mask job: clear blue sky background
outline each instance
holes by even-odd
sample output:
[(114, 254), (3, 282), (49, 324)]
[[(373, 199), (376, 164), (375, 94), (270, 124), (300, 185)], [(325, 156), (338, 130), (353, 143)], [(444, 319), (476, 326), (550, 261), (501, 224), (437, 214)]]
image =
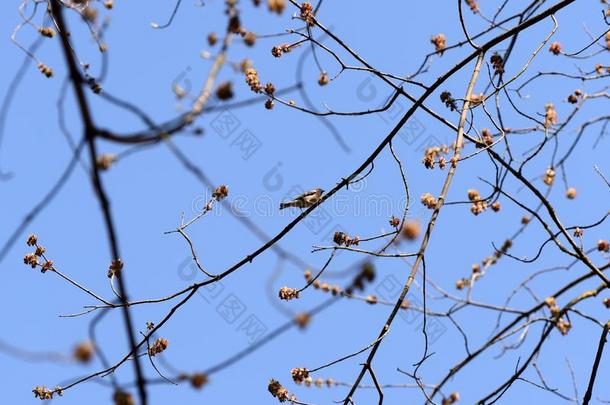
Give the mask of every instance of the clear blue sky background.
[[(239, 125), (226, 139), (216, 124), (228, 113), (211, 112), (196, 121), (206, 131), (202, 137), (176, 136), (176, 145), (217, 184), (229, 184), (230, 200), (271, 236), (280, 231), (297, 212), (276, 212), (278, 202), (295, 189), (331, 188), (369, 155), (409, 105), (403, 98), (393, 111), (369, 116), (331, 120), (351, 150), (341, 149), (323, 120), (280, 106), (267, 112), (261, 102), (230, 112)], [(112, 296), (106, 276), (109, 254), (101, 216), (85, 171), (79, 166), (54, 200), (37, 216), (0, 264), (1, 341), (28, 351), (69, 353), (76, 343), (86, 339), (91, 315), (66, 320), (57, 315), (78, 312), (92, 300), (53, 275), (36, 272), (22, 265), (27, 233), (36, 232), (58, 268), (106, 297)], [(112, 202), (125, 269), (126, 282), (132, 298), (160, 297), (194, 282), (184, 240), (162, 232), (177, 226), (182, 211), (189, 218), (209, 193), (162, 144), (131, 154), (102, 176)], [(202, 8), (185, 1), (170, 29), (151, 30), (150, 21), (165, 22), (173, 5), (118, 1), (113, 12), (100, 12), (111, 20), (105, 36), (111, 62), (103, 90), (137, 104), (159, 122), (174, 117), (180, 108), (171, 90), (173, 83), (198, 91), (212, 63), (199, 55), (209, 49), (205, 40), (208, 31), (223, 32), (225, 22), (221, 0), (207, 1)], [(326, 403), (344, 398), (345, 388), (309, 389), (292, 385), (289, 372), (294, 366), (313, 368), (365, 346), (376, 337), (391, 308), (343, 300), (314, 319), (306, 331), (291, 330), (252, 355), (214, 376), (202, 392), (191, 389), (187, 384), (150, 386), (151, 404), (184, 403), (275, 403), (267, 391), (268, 378), (277, 378), (305, 402)], [(310, 289), (298, 301), (278, 304), (275, 293), (281, 285), (302, 286), (302, 270), (284, 262), (278, 275), (278, 257), (269, 251), (224, 280), (218, 295), (196, 296), (160, 331), (170, 342), (166, 359), (184, 372), (205, 370), (251, 343), (239, 325), (253, 315), (269, 332), (287, 320), (286, 310), (298, 312), (312, 307), (328, 297)], [(56, 102), (66, 72), (57, 39), (47, 40), (37, 55), (55, 70), (55, 78), (47, 80), (31, 65), (11, 107), (0, 152), (0, 168), (14, 177), (0, 184), (0, 242), (4, 243), (33, 205), (43, 197), (67, 165), (72, 153), (58, 127)], [(407, 75), (419, 66), (432, 34), (444, 31), (450, 44), (462, 38), (454, 2), (386, 2), (326, 2), (318, 17), (370, 63), (384, 71)], [(364, 238), (387, 229), (390, 215), (400, 215), (404, 196), (398, 170), (387, 150), (377, 160), (373, 174), (358, 186), (339, 192), (324, 208), (328, 218), (319, 226), (300, 224), (279, 244), (317, 268), (327, 260), (327, 253), (309, 253), (313, 244), (328, 243), (336, 228)], [(504, 198), (502, 212), (471, 216), (467, 204), (444, 207), (427, 253), (428, 276), (451, 292), (456, 279), (469, 274), (471, 264), (481, 260), (518, 229), (522, 211)], [(568, 182), (580, 192), (576, 201), (566, 201), (560, 178), (550, 196), (565, 225), (592, 224), (607, 210), (608, 190), (593, 170), (593, 163), (609, 174), (606, 138), (593, 149), (600, 127), (586, 133), (567, 164)], [(573, 396), (568, 357), (580, 398), (584, 393), (600, 329), (582, 318), (572, 317), (574, 328), (566, 338), (554, 331), (539, 360), (548, 384)], [(212, 272), (220, 272), (262, 244), (224, 206), (189, 229), (204, 262)], [(0, 403), (35, 404), (31, 390), (36, 385), (53, 386), (101, 369), (97, 360), (88, 365), (20, 360), (0, 351)], [(445, 172), (425, 170), (420, 162), (425, 145), (452, 142), (454, 134), (419, 112), (416, 124), (395, 141), (396, 151), (403, 160), (414, 200), (409, 216), (426, 221), (429, 214), (417, 201), (423, 192), (438, 194)], [(345, 73), (328, 87), (319, 88), (312, 55), (304, 59), (303, 80), (314, 105), (344, 111), (379, 107), (391, 90), (361, 73)], [(520, 356), (526, 356), (540, 333), (540, 324), (530, 328), (526, 344), (496, 361), (500, 346), (472, 364), (446, 387), (460, 392), (464, 403), (474, 403), (510, 376)], [(385, 385), (413, 382), (395, 369), (411, 370), (423, 352), (422, 317), (398, 318), (375, 360), (376, 371)], [(501, 260), (475, 289), (474, 299), (499, 305), (520, 281), (537, 270), (569, 263), (570, 259), (549, 245), (538, 262), (527, 266), (508, 259)], [(249, 49), (237, 40), (228, 56), (233, 63), (247, 56), (253, 60), (263, 82), (272, 81), (279, 89), (294, 85), (298, 79), (294, 73), (305, 47), (277, 60), (268, 51), (287, 38), (271, 38)], [(425, 383), (434, 384), (465, 354), (462, 337), (448, 319), (429, 320), (435, 329), (430, 349), (434, 354), (419, 371)], [(556, 36), (566, 50), (576, 50), (589, 39), (583, 27), (597, 33), (603, 31), (599, 1), (582, 1), (557, 15), (560, 23)], [(552, 78), (527, 88), (531, 97), (519, 101), (524, 109), (541, 113), (546, 102), (555, 102), (561, 120), (571, 109), (564, 98), (580, 85), (587, 91), (599, 90), (603, 85)], [(5, 93), (24, 56), (9, 40), (13, 27), (20, 22), (16, 1), (0, 4), (1, 95)], [(460, 166), (448, 200), (464, 200), (467, 188), (489, 189), (477, 177), (493, 180), (494, 169), (483, 155)], [(141, 121), (89, 93), (97, 125), (125, 133), (143, 128)], [(242, 20), (246, 28), (258, 33), (275, 33), (296, 26), (289, 11), (279, 18), (244, 1)], [(128, 348), (119, 311), (113, 312), (99, 324), (99, 340), (111, 361), (122, 357)], [(377, 278), (367, 291), (393, 299), (392, 283), (405, 281), (410, 267), (402, 260), (376, 260)], [(469, 334), (472, 349), (489, 337), (497, 315), (492, 311), (467, 309), (455, 317)], [(67, 391), (58, 404), (109, 403), (112, 391), (92, 381)], [(516, 72), (552, 27), (550, 19), (521, 37), (507, 71)], [(502, 399), (503, 403), (559, 403), (561, 399), (521, 381)], [(97, 72), (101, 63), (95, 46), (75, 18), (69, 18), (79, 55)], [(578, 264), (569, 271), (552, 272), (532, 284), (541, 298), (587, 270)], [(536, 223), (517, 240), (512, 253), (532, 257), (545, 235)], [(351, 383), (356, 378), (362, 356), (313, 375)], [(573, 61), (551, 56), (545, 49), (526, 74), (560, 68), (576, 74)], [(421, 80), (428, 84), (465, 55), (465, 48), (436, 59)], [(146, 321), (158, 321), (170, 307), (166, 304), (134, 308), (135, 328), (144, 330)], [(240, 73), (226, 66), (218, 79), (233, 81), (237, 100), (252, 97)], [(387, 404), (421, 402), (421, 393), (412, 389), (387, 389)], [(225, 321), (218, 307), (237, 296), (245, 311), (233, 323)], [(70, 91), (66, 104), (66, 121), (73, 137), (80, 137), (80, 120)], [(465, 93), (469, 68), (443, 86), (459, 98)], [(605, 383), (610, 369), (605, 357), (594, 396), (610, 400), (610, 390)], [(246, 130), (261, 143), (252, 155), (245, 155), (236, 140)], [(579, 120), (607, 113), (607, 101), (597, 100), (585, 105)], [(550, 154), (544, 152), (526, 173), (530, 179), (539, 176), (549, 164)], [(597, 297), (581, 310), (604, 320), (609, 316)], [(586, 233), (585, 244), (589, 248), (601, 237), (609, 238), (607, 224)], [(339, 272), (361, 258), (343, 252), (329, 271)], [(541, 134), (517, 135), (511, 141), (525, 151)], [(507, 187), (533, 208), (537, 202), (510, 179)], [(520, 127), (530, 124), (506, 109), (507, 126)], [(37, 34), (27, 27), (17, 35), (22, 44), (29, 44)], [(359, 391), (357, 403), (372, 403), (376, 395), (370, 390)], [(529, 309), (534, 300), (520, 294), (512, 306)], [(562, 299), (560, 304), (599, 283), (594, 279)], [(131, 364), (115, 373), (124, 382), (133, 381)], [(118, 153), (124, 150), (118, 145), (100, 142), (100, 152)], [(580, 63), (589, 72), (596, 62), (608, 64), (608, 55)], [(559, 150), (565, 151), (575, 131), (563, 132)], [(332, 76), (338, 67), (325, 55), (321, 62)], [(455, 120), (433, 96), (429, 105)], [(303, 106), (302, 96), (296, 91), (285, 97)], [(467, 13), (473, 32), (484, 24)], [(147, 377), (157, 376), (149, 363), (144, 362)], [(448, 303), (433, 302), (432, 309), (446, 310)], [(591, 254), (596, 264), (605, 262), (598, 252)], [(399, 249), (409, 251), (418, 245), (402, 244)], [(491, 125), (482, 117), (477, 128)], [(494, 12), (483, 1), (482, 12)], [(537, 381), (532, 369), (525, 376)]]

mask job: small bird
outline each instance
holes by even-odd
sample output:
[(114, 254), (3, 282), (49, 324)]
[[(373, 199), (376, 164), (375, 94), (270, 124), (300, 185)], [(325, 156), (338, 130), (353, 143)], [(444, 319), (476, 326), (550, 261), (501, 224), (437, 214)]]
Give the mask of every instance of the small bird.
[(315, 204), (320, 200), (321, 196), (324, 192), (324, 190), (317, 188), (310, 191), (304, 193), (298, 196), (291, 201), (285, 202), (280, 203), (280, 210), (290, 207), (304, 208), (309, 207)]

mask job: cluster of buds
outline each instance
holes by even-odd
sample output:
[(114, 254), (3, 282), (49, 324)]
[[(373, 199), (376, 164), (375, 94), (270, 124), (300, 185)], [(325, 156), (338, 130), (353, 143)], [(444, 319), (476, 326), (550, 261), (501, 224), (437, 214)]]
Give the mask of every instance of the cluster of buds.
[(271, 82), (266, 84), (263, 90), (267, 95), (272, 96), (275, 92), (275, 86)]
[(245, 70), (246, 82), (250, 87), (253, 92), (258, 93), (262, 90), (262, 86), (259, 79), (257, 71), (252, 67), (250, 67)]
[(583, 94), (582, 90), (578, 89), (571, 94), (567, 97), (567, 101), (571, 104), (575, 104), (577, 103), (579, 99)]
[(300, 329), (302, 329), (306, 328), (311, 320), (311, 314), (307, 312), (303, 312), (298, 314), (294, 317), (294, 321)]
[(104, 7), (109, 10), (113, 8), (114, 6), (113, 0), (107, 0), (105, 1), (104, 2)]
[(570, 322), (559, 317), (561, 312), (559, 307), (556, 302), (555, 298), (551, 296), (545, 299), (545, 304), (548, 308), (553, 318), (557, 318), (555, 322), (555, 325), (562, 335), (566, 336), (571, 328)]
[(38, 240), (36, 235), (30, 234), (26, 242), (27, 245), (35, 248), (34, 252), (29, 253), (24, 256), (23, 260), (24, 264), (28, 265), (33, 269), (39, 266), (41, 267), (41, 272), (44, 273), (49, 270), (53, 270), (53, 261), (47, 259), (44, 255), (46, 249), (42, 246), (38, 244)]
[(34, 234), (30, 234), (27, 239), (26, 244), (29, 246), (37, 246), (37, 244), (38, 240), (36, 235)]
[(504, 73), (504, 63), (503, 59), (498, 52), (496, 52), (490, 57), (490, 61), (496, 74), (500, 74)]
[(357, 236), (351, 237), (345, 233), (340, 231), (334, 233), (333, 242), (340, 246), (344, 246), (348, 247), (352, 245), (358, 245), (361, 239)]
[(216, 91), (216, 95), (219, 100), (228, 100), (234, 97), (232, 82), (228, 81), (222, 83), (217, 87)]
[(604, 298), (602, 302), (603, 302), (603, 304), (606, 308), (610, 309), (610, 298)]
[(475, 189), (469, 189), (467, 192), (468, 198), (472, 203), (470, 210), (474, 215), (478, 215), (483, 212), (487, 209), (487, 202), (481, 198), (479, 192)]
[(458, 290), (462, 290), (466, 287), (471, 285), (471, 279), (466, 277), (460, 279), (458, 279), (455, 284), (456, 289)]
[(454, 99), (449, 91), (443, 91), (440, 95), (440, 101), (444, 103), (446, 107), (453, 111), (457, 110), (457, 107), (456, 100)]
[(559, 55), (561, 52), (562, 51), (561, 46), (559, 42), (556, 41), (552, 43), (549, 48), (549, 51), (555, 55)]
[(81, 363), (86, 363), (90, 362), (93, 357), (95, 350), (93, 343), (89, 341), (84, 341), (75, 346), (72, 353), (72, 357), (76, 360)]
[(215, 190), (212, 195), (212, 196), (216, 201), (220, 201), (228, 196), (229, 190), (227, 186), (225, 185), (219, 185)]
[(274, 46), (271, 51), (272, 55), (277, 58), (281, 57), (284, 53), (289, 53), (291, 49), (291, 45), (289, 44), (281, 44), (283, 45)]
[(598, 251), (606, 253), (610, 252), (610, 243), (606, 240), (604, 240), (600, 239), (597, 244), (597, 247)]
[(53, 399), (54, 394), (58, 394), (59, 396), (63, 396), (63, 391), (61, 387), (60, 386), (56, 386), (54, 390), (50, 390), (45, 386), (36, 386), (32, 391), (34, 395), (34, 397), (39, 399), (42, 400), (48, 400)]
[(306, 368), (293, 368), (291, 371), (292, 378), (295, 383), (299, 384), (303, 383), (305, 379), (312, 379), (309, 375), (309, 370)]
[(164, 338), (158, 338), (153, 344), (153, 345), (149, 347), (148, 352), (149, 356), (156, 356), (156, 355), (161, 353), (166, 350), (169, 344), (168, 340)]
[(521, 218), (521, 222), (523, 225), (527, 225), (531, 220), (530, 217), (529, 217), (526, 215), (525, 215)]
[(433, 195), (427, 192), (422, 195), (420, 199), (421, 203), (429, 209), (433, 209), (437, 206), (438, 201)]
[(134, 398), (132, 394), (128, 392), (120, 390), (118, 390), (114, 393), (113, 397), (114, 405), (135, 405), (136, 403)]
[(394, 216), (392, 216), (389, 221), (389, 223), (392, 227), (397, 228), (400, 226), (400, 219)]
[[(606, 46), (606, 47), (610, 49), (610, 32), (606, 32), (605, 36)], [(605, 14), (606, 16), (610, 15), (610, 9), (607, 9)]]
[(549, 308), (550, 312), (553, 317), (557, 317), (560, 313), (561, 312), (559, 307), (556, 302), (556, 300), (554, 297), (550, 296), (545, 299), (545, 305)]
[(569, 187), (566, 191), (566, 197), (569, 199), (575, 199), (577, 195), (577, 190), (573, 187)]
[(295, 299), (299, 297), (299, 290), (285, 286), (279, 289), (279, 298), (282, 300), (290, 300)]
[(53, 69), (48, 66), (42, 63), (39, 63), (38, 66), (39, 71), (43, 74), (48, 78), (51, 78), (53, 75)]
[(493, 141), (493, 136), (490, 130), (486, 128), (485, 128), (481, 130), (481, 140), (476, 143), (476, 148), (481, 148), (488, 147), (492, 145), (493, 145), (494, 139)]
[(116, 277), (120, 277), (124, 265), (121, 259), (114, 259), (109, 266), (107, 274), (108, 278)]
[(205, 385), (208, 383), (209, 379), (208, 375), (202, 372), (197, 372), (199, 373), (194, 373), (189, 376), (188, 378), (190, 383), (192, 387), (196, 389), (200, 389)]
[(296, 395), (290, 395), (287, 389), (283, 387), (280, 382), (271, 378), (268, 385), (268, 390), (272, 395), (272, 396), (276, 398), (281, 402), (292, 401), (290, 402), (296, 401)]
[(282, 14), (286, 6), (286, 0), (268, 0), (268, 7), (271, 12), (274, 12), (278, 14)]
[[(263, 89), (263, 90), (268, 96), (273, 97), (274, 94), (276, 89), (272, 82), (268, 82), (270, 83), (267, 83)], [(265, 108), (270, 110), (274, 107), (274, 103), (273, 98), (270, 98), (266, 100), (265, 104)]]
[(29, 265), (33, 268), (36, 268), (39, 263), (38, 262), (38, 257), (33, 253), (29, 253), (24, 256), (24, 264)]
[(440, 169), (444, 169), (446, 165), (446, 157), (441, 155), (449, 153), (449, 148), (445, 145), (440, 146), (433, 146), (426, 149), (422, 161), (425, 167), (429, 169), (434, 169), (436, 163), (438, 162)]
[(412, 221), (406, 221), (403, 227), (401, 235), (406, 239), (410, 241), (412, 241), (418, 238), (421, 232), (421, 226), (419, 222), (419, 221), (414, 220)]
[(496, 212), (500, 211), (501, 207), (501, 205), (499, 201), (494, 201), (496, 202), (492, 203), (491, 207), (494, 212)]
[(581, 228), (580, 227), (576, 227), (573, 233), (574, 236), (579, 238), (583, 236), (584, 234), (584, 230)]
[(50, 38), (54, 37), (55, 33), (54, 29), (50, 27), (40, 27), (38, 31), (43, 36)]
[(449, 397), (444, 398), (441, 403), (443, 405), (450, 405), (454, 404), (459, 401), (460, 397), (460, 396), (459, 392), (454, 392), (450, 394)]
[(434, 45), (436, 52), (438, 52), (441, 56), (446, 47), (446, 38), (444, 34), (442, 33), (438, 33), (440, 34), (433, 35), (430, 40), (430, 42)]
[(107, 170), (115, 163), (117, 159), (117, 155), (115, 154), (106, 153), (100, 155), (96, 157), (96, 167), (100, 170), (106, 171)]
[(325, 71), (321, 72), (319, 77), (318, 79), (318, 83), (320, 86), (324, 86), (328, 84), (330, 80), (328, 75)]
[(545, 128), (549, 128), (552, 125), (557, 124), (558, 120), (557, 112), (556, 111), (553, 103), (547, 103), (545, 106)]
[(547, 185), (551, 186), (554, 182), (555, 177), (556, 173), (554, 169), (552, 168), (548, 168), (545, 172), (544, 176), (543, 177), (543, 182)]
[(313, 26), (314, 24), (314, 9), (310, 2), (303, 2), (301, 6), (300, 7), (300, 16), (309, 26)]

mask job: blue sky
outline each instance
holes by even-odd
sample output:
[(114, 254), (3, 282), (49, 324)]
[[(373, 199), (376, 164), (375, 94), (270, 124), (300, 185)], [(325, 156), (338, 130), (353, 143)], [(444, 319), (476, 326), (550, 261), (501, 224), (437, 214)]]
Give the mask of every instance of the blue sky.
[[(229, 210), (234, 206), (269, 235), (276, 235), (298, 212), (276, 211), (279, 202), (298, 191), (319, 187), (327, 190), (360, 165), (411, 105), (401, 98), (388, 112), (360, 117), (337, 117), (328, 122), (279, 105), (269, 112), (261, 101), (241, 109), (210, 111), (197, 120), (204, 136), (178, 135), (174, 143), (215, 183), (230, 186), (230, 201), (188, 229), (206, 266), (219, 273), (262, 244)], [(58, 315), (78, 312), (92, 300), (54, 275), (31, 270), (22, 264), (27, 233), (36, 233), (59, 269), (105, 296), (112, 296), (105, 273), (110, 259), (100, 210), (85, 172), (79, 163), (63, 188), (25, 230), (0, 263), (2, 315), (1, 341), (33, 353), (69, 353), (74, 345), (87, 338), (92, 315), (61, 319)], [(178, 225), (182, 211), (191, 218), (211, 194), (192, 174), (188, 173), (163, 143), (128, 155), (103, 175), (115, 217), (128, 289), (133, 299), (164, 296), (202, 278), (189, 267), (187, 245), (178, 236), (163, 234)], [(176, 100), (172, 85), (198, 91), (212, 63), (201, 52), (215, 52), (205, 40), (209, 31), (224, 32), (223, 1), (206, 1), (204, 7), (185, 1), (169, 29), (153, 30), (149, 23), (165, 21), (173, 5), (116, 1), (110, 17), (106, 38), (110, 64), (103, 91), (136, 104), (159, 122), (175, 117), (189, 102)], [(292, 367), (316, 367), (364, 347), (376, 337), (391, 308), (342, 299), (314, 318), (306, 330), (291, 329), (263, 348), (210, 378), (210, 384), (198, 392), (186, 384), (150, 386), (151, 403), (275, 403), (267, 391), (268, 378), (276, 378), (305, 402), (326, 403), (344, 398), (345, 388), (319, 389), (294, 386), (288, 373)], [(278, 287), (303, 285), (302, 270), (269, 251), (222, 281), (217, 289), (204, 291), (179, 310), (159, 334), (171, 341), (166, 358), (174, 367), (187, 372), (206, 370), (253, 342), (243, 326), (254, 319), (267, 334), (292, 316), (324, 301), (329, 295), (308, 289), (297, 302), (279, 302), (275, 296)], [(55, 70), (55, 77), (47, 80), (30, 64), (12, 104), (1, 143), (0, 170), (13, 176), (0, 184), (0, 242), (4, 243), (23, 218), (48, 191), (67, 166), (72, 152), (58, 125), (57, 101), (66, 72), (57, 39), (47, 40), (36, 55)], [(430, 36), (444, 31), (450, 44), (463, 38), (454, 2), (439, 6), (390, 1), (373, 4), (326, 2), (318, 18), (378, 70), (406, 75), (418, 68), (424, 54), (431, 51)], [(312, 245), (329, 244), (336, 229), (363, 237), (389, 230), (388, 218), (400, 215), (405, 200), (399, 171), (388, 150), (383, 151), (368, 179), (338, 193), (321, 210), (317, 221), (303, 221), (279, 244), (317, 269), (328, 259), (328, 252), (311, 253)], [(501, 212), (472, 216), (467, 205), (449, 205), (442, 210), (426, 258), (428, 275), (439, 285), (460, 296), (453, 286), (456, 280), (469, 274), (471, 263), (479, 262), (519, 228), (523, 211), (504, 197)], [(347, 111), (378, 108), (392, 92), (382, 83), (361, 72), (346, 72), (326, 87), (318, 87), (316, 66), (306, 46), (277, 59), (270, 55), (271, 46), (290, 41), (284, 37), (260, 40), (253, 49), (236, 40), (229, 52), (229, 62), (252, 59), (263, 82), (272, 81), (279, 90), (302, 81), (315, 107)], [(586, 132), (567, 163), (568, 183), (580, 193), (575, 201), (566, 200), (560, 178), (549, 195), (565, 225), (582, 225), (595, 222), (607, 212), (608, 191), (592, 165), (609, 174), (607, 138), (596, 142), (601, 126)], [(538, 361), (549, 385), (572, 397), (571, 364), (579, 397), (583, 396), (600, 331), (595, 324), (574, 316), (572, 332), (564, 338), (554, 330)], [(452, 142), (455, 135), (419, 111), (393, 144), (405, 167), (413, 200), (408, 216), (425, 222), (430, 213), (417, 202), (423, 192), (438, 194), (446, 172), (426, 170), (420, 162), (425, 146)], [(5, 403), (35, 404), (31, 389), (37, 385), (53, 386), (101, 369), (97, 359), (87, 366), (47, 360), (41, 355), (28, 362), (0, 351), (0, 387)], [(447, 392), (459, 391), (465, 404), (479, 400), (510, 375), (520, 356), (527, 356), (542, 329), (533, 324), (522, 347), (497, 359), (502, 347), (496, 347), (449, 383)], [(422, 317), (409, 313), (398, 318), (375, 360), (376, 371), (386, 385), (413, 382), (395, 368), (411, 371), (423, 352)], [(505, 258), (494, 266), (474, 291), (473, 299), (499, 305), (522, 280), (537, 270), (570, 264), (571, 258), (549, 245), (537, 262), (527, 265)], [(426, 384), (435, 384), (465, 353), (462, 337), (447, 318), (429, 319), (432, 356), (419, 371)], [(577, 88), (598, 92), (604, 84), (549, 78), (529, 86), (519, 106), (542, 115), (545, 103), (554, 102), (561, 120), (572, 110), (564, 97)], [(589, 39), (586, 31), (603, 32), (599, 5), (580, 2), (557, 15), (560, 24), (555, 37), (568, 50), (578, 49)], [(2, 2), (0, 17), (2, 65), (1, 94), (5, 94), (25, 54), (9, 41), (13, 27), (20, 22), (16, 2)], [(447, 200), (464, 201), (468, 188), (490, 191), (478, 177), (493, 180), (494, 168), (483, 154), (460, 165)], [(392, 301), (411, 268), (403, 259), (377, 259), (377, 277), (367, 291)], [(287, 11), (280, 17), (243, 1), (242, 24), (258, 34), (275, 33), (298, 26)], [(137, 118), (90, 93), (96, 124), (126, 134), (144, 128)], [(485, 341), (495, 325), (496, 312), (469, 308), (456, 315), (474, 348)], [(118, 310), (102, 319), (97, 336), (108, 358), (119, 359), (128, 350)], [(520, 37), (507, 71), (516, 73), (553, 26), (548, 19)], [(608, 64), (607, 55), (582, 62), (555, 57), (544, 49), (524, 77), (555, 68), (576, 74), (575, 63), (590, 71), (595, 62)], [(111, 389), (91, 381), (68, 391), (57, 403), (110, 403)], [(73, 15), (69, 20), (79, 56), (98, 73), (101, 61), (95, 45)], [(566, 271), (551, 272), (531, 284), (542, 298), (588, 270), (579, 264)], [(521, 381), (503, 399), (504, 403), (562, 401)], [(512, 254), (531, 257), (547, 236), (537, 223), (516, 240)], [(357, 357), (313, 376), (353, 383), (364, 357)], [(420, 81), (430, 83), (471, 51), (464, 48), (435, 59)], [(578, 124), (607, 112), (602, 98), (587, 104), (558, 147), (565, 153)], [(170, 308), (168, 303), (134, 308), (135, 329), (144, 331), (146, 321), (159, 321)], [(225, 65), (218, 81), (232, 80), (237, 101), (253, 97), (241, 73)], [(341, 284), (340, 273), (363, 258), (344, 251), (333, 262), (328, 281)], [(78, 139), (81, 125), (72, 93), (68, 92), (64, 114), (68, 131)], [(421, 393), (413, 389), (387, 389), (388, 404), (421, 401)], [(444, 85), (457, 97), (464, 95), (471, 65)], [(539, 177), (550, 163), (550, 148), (524, 171), (530, 180)], [(601, 304), (601, 297), (584, 304), (581, 310), (603, 321), (609, 314)], [(540, 133), (513, 136), (511, 140), (521, 152), (542, 138)], [(586, 232), (585, 247), (609, 236), (607, 223)], [(509, 190), (533, 208), (537, 202), (512, 179), (506, 183)], [(520, 127), (530, 124), (506, 107), (507, 126)], [(321, 63), (332, 77), (339, 69), (330, 57), (320, 54)], [(241, 303), (239, 316), (229, 317), (222, 306), (230, 301)], [(122, 153), (124, 146), (99, 141), (100, 152)], [(592, 279), (560, 301), (564, 302), (599, 284)], [(528, 309), (535, 301), (521, 293), (511, 305)], [(30, 27), (17, 34), (22, 44), (29, 44), (37, 35)], [(457, 123), (434, 94), (429, 105)], [(133, 381), (129, 363), (115, 373), (122, 382)], [(357, 403), (371, 403), (375, 397), (373, 390), (360, 390)], [(610, 392), (600, 380), (593, 397), (610, 399)], [(303, 95), (295, 90), (284, 97), (303, 106)], [(485, 25), (467, 12), (472, 32)], [(485, 67), (475, 91), (481, 92), (488, 77)], [(596, 264), (608, 261), (598, 251), (590, 255)], [(446, 310), (449, 304), (432, 300), (432, 309)], [(412, 251), (418, 244), (401, 243), (401, 251)], [(147, 377), (157, 377), (149, 363), (144, 362)], [(607, 376), (610, 369), (606, 360), (598, 376)], [(421, 291), (415, 288), (409, 300), (421, 300)], [(479, 128), (491, 125), (480, 112)], [(324, 44), (338, 48), (330, 39), (321, 37)], [(350, 150), (336, 141), (338, 133)], [(531, 369), (524, 376), (536, 380)]]

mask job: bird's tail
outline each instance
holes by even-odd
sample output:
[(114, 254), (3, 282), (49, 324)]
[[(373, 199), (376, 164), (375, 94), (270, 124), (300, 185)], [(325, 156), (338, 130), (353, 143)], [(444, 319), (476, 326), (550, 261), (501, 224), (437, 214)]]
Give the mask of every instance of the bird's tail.
[(293, 203), (291, 202), (283, 202), (281, 203), (280, 204), (280, 205), (279, 209), (282, 210), (289, 207), (293, 206)]

